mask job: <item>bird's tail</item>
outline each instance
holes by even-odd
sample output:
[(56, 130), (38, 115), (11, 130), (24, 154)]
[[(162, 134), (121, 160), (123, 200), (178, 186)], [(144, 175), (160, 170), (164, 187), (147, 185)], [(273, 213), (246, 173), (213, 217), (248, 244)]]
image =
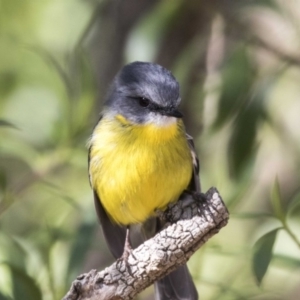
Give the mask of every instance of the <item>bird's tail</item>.
[(198, 300), (198, 295), (197, 291), (187, 267), (187, 265), (183, 265), (175, 270), (165, 277), (155, 283), (155, 299), (158, 300)]

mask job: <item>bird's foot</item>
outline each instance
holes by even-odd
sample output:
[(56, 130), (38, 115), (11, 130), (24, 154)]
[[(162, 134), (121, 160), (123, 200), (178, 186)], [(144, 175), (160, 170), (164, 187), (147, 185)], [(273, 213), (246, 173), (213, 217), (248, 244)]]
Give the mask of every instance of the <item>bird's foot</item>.
[(203, 203), (206, 202), (207, 198), (205, 194), (200, 192), (193, 191), (187, 190), (185, 190), (185, 194), (186, 193), (192, 196), (195, 201), (199, 203)]
[(119, 270), (121, 270), (124, 262), (125, 268), (131, 276), (133, 276), (131, 268), (131, 266), (129, 263), (129, 256), (132, 255), (135, 260), (136, 258), (133, 253), (133, 249), (131, 246), (129, 239), (129, 229), (127, 229), (126, 236), (123, 253), (121, 257), (117, 259), (116, 263)]
[[(203, 216), (203, 217), (207, 218), (207, 214), (206, 216), (203, 212), (205, 211), (209, 213), (208, 214), (209, 218), (210, 216), (215, 223), (215, 220), (214, 215), (210, 207), (212, 206), (208, 206), (206, 194), (200, 192), (190, 191), (186, 191), (187, 193), (191, 195), (195, 202), (197, 206), (198, 214)], [(207, 208), (209, 209), (204, 209)]]

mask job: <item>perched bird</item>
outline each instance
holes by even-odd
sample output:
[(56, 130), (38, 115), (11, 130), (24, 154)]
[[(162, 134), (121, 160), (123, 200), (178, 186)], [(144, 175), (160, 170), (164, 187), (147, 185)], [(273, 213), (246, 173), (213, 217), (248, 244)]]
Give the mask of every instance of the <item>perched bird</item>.
[[(90, 140), (89, 153), (89, 172), (90, 182), (94, 192), (95, 207), (108, 245), (115, 258), (126, 257), (130, 251), (129, 230), (137, 224), (145, 224), (136, 240), (140, 243), (160, 230), (163, 226), (156, 215), (157, 210), (165, 210), (168, 204), (176, 201), (185, 190), (200, 192), (200, 187), (198, 175), (198, 160), (195, 154), (192, 138), (186, 134), (181, 114), (178, 108), (180, 101), (179, 85), (171, 72), (159, 65), (146, 62), (133, 62), (123, 67), (114, 79), (108, 93), (100, 119), (95, 127)], [(155, 294), (157, 300), (193, 300), (198, 299), (198, 295), (186, 265), (180, 267), (155, 284)]]

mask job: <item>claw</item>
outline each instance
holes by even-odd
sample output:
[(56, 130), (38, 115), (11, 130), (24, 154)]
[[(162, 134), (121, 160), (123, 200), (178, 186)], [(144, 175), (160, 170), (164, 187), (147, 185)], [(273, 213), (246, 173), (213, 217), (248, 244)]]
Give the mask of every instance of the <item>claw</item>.
[(206, 202), (207, 198), (206, 200), (206, 195), (204, 193), (198, 192), (192, 192), (192, 195), (195, 201), (199, 201), (203, 203)]
[[(131, 267), (129, 263), (128, 264), (128, 259), (131, 254), (135, 259), (135, 257), (133, 254), (133, 249), (131, 246), (129, 239), (129, 228), (127, 228), (126, 231), (126, 236), (124, 245), (124, 249), (123, 253), (121, 257), (117, 259), (117, 267), (120, 263), (124, 262), (125, 266), (128, 271), (128, 272), (132, 277), (133, 275), (131, 269)], [(118, 267), (119, 269), (122, 265), (119, 267)]]
[(203, 193), (189, 190), (185, 190), (184, 192), (192, 196), (194, 200), (198, 202), (199, 201), (203, 203), (206, 202), (207, 199), (205, 194)]

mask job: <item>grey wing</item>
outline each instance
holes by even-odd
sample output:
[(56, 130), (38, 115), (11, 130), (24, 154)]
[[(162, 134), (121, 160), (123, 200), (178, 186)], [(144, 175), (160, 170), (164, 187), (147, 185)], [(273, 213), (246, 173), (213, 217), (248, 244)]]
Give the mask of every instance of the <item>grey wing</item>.
[[(95, 209), (96, 209), (97, 215), (101, 225), (104, 237), (112, 255), (116, 258), (121, 257), (123, 253), (126, 235), (126, 228), (122, 226), (117, 225), (113, 223), (105, 210), (96, 191), (93, 189)], [(91, 145), (89, 148), (88, 160), (88, 164), (90, 167), (90, 161)], [(90, 183), (92, 187), (91, 178), (89, 175), (90, 179)]]
[(193, 137), (187, 134), (186, 135), (187, 141), (190, 149), (193, 163), (193, 174), (189, 187), (190, 190), (198, 192), (201, 192), (200, 177), (199, 178), (200, 165), (198, 157), (196, 153), (194, 144)]
[(94, 190), (94, 202), (99, 221), (100, 221), (104, 237), (112, 255), (116, 258), (120, 258), (121, 257), (123, 253), (126, 235), (126, 229), (124, 226), (120, 226), (115, 224), (111, 221), (104, 208), (96, 192)]

